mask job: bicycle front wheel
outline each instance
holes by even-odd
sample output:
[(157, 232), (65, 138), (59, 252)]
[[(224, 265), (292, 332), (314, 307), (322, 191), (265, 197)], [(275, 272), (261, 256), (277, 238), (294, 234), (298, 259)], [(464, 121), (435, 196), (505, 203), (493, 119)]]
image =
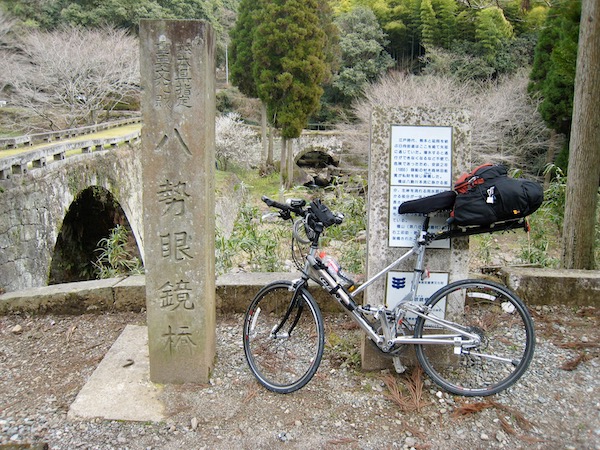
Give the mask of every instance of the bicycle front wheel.
[(514, 293), (502, 285), (485, 280), (462, 280), (446, 286), (435, 293), (425, 304), (431, 307), (430, 314), (452, 322), (454, 328), (478, 337), (479, 344), (468, 344), (467, 338), (459, 332), (442, 327), (431, 320), (420, 317), (416, 320), (414, 336), (420, 338), (435, 335), (451, 340), (452, 344), (423, 344), (415, 346), (417, 358), (425, 371), (437, 384), (452, 393), (467, 396), (486, 396), (500, 392), (515, 383), (527, 369), (533, 356), (535, 340), (533, 322), (525, 305)]
[(262, 385), (273, 392), (288, 393), (296, 391), (306, 385), (315, 374), (321, 361), (324, 347), (324, 331), (322, 315), (312, 295), (303, 287), (296, 289), (291, 281), (279, 281), (271, 284), (261, 289), (249, 306), (244, 320), (243, 337), (244, 352), (251, 371)]

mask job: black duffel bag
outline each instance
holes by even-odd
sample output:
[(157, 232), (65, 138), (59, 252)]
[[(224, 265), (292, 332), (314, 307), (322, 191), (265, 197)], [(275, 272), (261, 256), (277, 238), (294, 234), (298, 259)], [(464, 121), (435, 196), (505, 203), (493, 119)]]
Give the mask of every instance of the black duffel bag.
[(452, 215), (454, 224), (463, 226), (476, 225), (487, 225), (492, 223), (525, 217), (531, 214), (539, 208), (543, 201), (543, 190), (541, 184), (530, 180), (510, 178), (507, 174), (507, 169), (503, 166), (487, 164), (479, 167), (473, 171), (460, 177), (454, 187), (457, 194)]

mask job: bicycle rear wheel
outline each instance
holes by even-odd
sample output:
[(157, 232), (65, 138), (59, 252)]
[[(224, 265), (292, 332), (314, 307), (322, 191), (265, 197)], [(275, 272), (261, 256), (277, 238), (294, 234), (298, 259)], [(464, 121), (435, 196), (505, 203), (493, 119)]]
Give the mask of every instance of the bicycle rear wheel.
[(281, 281), (270, 284), (259, 291), (249, 306), (244, 320), (243, 341), (245, 356), (252, 372), (260, 383), (269, 390), (280, 393), (288, 393), (296, 391), (306, 385), (315, 374), (321, 361), (324, 347), (324, 331), (322, 315), (313, 297), (305, 288), (300, 287), (297, 292), (292, 281)]
[(453, 322), (456, 327), (479, 337), (481, 343), (476, 346), (463, 344), (465, 338), (460, 334), (437, 325), (430, 320), (419, 317), (415, 325), (415, 337), (425, 337), (433, 335), (453, 336), (454, 344), (428, 345), (424, 344), (415, 346), (417, 358), (425, 371), (437, 384), (452, 393), (467, 396), (485, 396), (494, 394), (507, 388), (516, 382), (527, 369), (533, 356), (535, 340), (533, 322), (525, 305), (514, 293), (502, 285), (485, 280), (462, 280), (446, 286), (435, 293), (425, 304), (431, 307), (431, 314)]

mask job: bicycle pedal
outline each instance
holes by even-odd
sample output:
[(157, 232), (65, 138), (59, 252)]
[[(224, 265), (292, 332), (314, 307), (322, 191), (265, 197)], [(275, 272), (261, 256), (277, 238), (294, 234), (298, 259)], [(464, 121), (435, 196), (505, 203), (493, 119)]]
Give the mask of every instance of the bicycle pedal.
[(400, 357), (393, 357), (393, 361), (394, 367), (397, 373), (400, 374), (404, 373), (406, 371), (406, 367), (402, 364), (401, 359)]

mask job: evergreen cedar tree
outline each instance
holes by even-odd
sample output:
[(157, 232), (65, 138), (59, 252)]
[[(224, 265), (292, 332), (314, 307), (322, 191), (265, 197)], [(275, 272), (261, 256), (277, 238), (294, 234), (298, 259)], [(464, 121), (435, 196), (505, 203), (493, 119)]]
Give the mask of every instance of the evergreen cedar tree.
[(321, 85), (325, 77), (327, 67), (325, 53), (326, 37), (320, 25), (319, 6), (317, 0), (265, 0), (251, 1), (241, 0), (238, 21), (233, 32), (232, 53), (232, 79), (246, 95), (256, 94), (266, 105), (271, 124), (280, 130), (284, 139), (297, 138), (307, 123), (309, 116), (318, 109), (321, 96), (323, 92)]

